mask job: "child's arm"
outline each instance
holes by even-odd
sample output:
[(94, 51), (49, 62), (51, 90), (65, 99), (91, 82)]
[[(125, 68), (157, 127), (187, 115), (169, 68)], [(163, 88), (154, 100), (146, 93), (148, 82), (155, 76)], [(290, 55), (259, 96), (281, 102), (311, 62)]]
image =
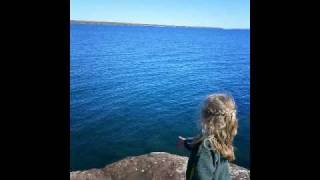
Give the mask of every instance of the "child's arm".
[(210, 180), (214, 179), (214, 175), (216, 170), (217, 160), (215, 157), (214, 153), (210, 150), (205, 148), (201, 145), (200, 145), (197, 157), (197, 160), (195, 164), (195, 173), (196, 179)]
[(193, 138), (186, 138), (184, 142), (184, 144), (185, 148), (191, 151), (193, 147), (192, 140), (193, 142)]
[(193, 139), (194, 138), (185, 138), (180, 136), (178, 137), (179, 139), (178, 145), (179, 147), (183, 146), (187, 149), (191, 151), (193, 147), (192, 143)]

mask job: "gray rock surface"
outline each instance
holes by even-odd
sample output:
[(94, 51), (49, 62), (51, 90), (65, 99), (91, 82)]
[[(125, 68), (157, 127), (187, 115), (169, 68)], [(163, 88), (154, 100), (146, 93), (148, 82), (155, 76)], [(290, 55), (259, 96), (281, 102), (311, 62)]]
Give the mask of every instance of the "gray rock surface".
[[(82, 171), (76, 171), (70, 172), (70, 180), (185, 180), (185, 175), (188, 157), (180, 156), (163, 152), (152, 152), (152, 153), (144, 155), (126, 158), (106, 166), (100, 169), (93, 169)], [(230, 172), (233, 180), (250, 180), (250, 171), (234, 164), (230, 163)]]

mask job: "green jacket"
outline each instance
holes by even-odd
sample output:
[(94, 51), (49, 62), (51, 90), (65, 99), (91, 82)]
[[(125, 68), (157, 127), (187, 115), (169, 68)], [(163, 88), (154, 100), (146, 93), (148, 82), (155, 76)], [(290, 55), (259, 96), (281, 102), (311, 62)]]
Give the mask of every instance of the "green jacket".
[(203, 142), (197, 144), (192, 146), (191, 144), (192, 140), (191, 138), (188, 138), (185, 142), (184, 144), (187, 149), (191, 151), (191, 153), (188, 162), (186, 176), (186, 180), (231, 180), (231, 178), (228, 167), (229, 169), (228, 161), (219, 154), (209, 149), (204, 146)]

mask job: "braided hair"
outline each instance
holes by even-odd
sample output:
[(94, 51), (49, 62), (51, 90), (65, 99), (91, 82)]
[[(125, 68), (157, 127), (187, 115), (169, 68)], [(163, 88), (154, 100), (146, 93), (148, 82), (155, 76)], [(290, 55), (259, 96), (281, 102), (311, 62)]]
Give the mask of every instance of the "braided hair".
[(193, 143), (197, 143), (201, 141), (205, 141), (204, 145), (208, 144), (207, 147), (220, 154), (227, 159), (231, 161), (235, 159), (233, 143), (233, 139), (237, 133), (238, 124), (236, 114), (236, 107), (234, 99), (230, 96), (225, 94), (213, 94), (208, 96), (204, 103), (202, 110), (202, 116), (201, 120), (202, 134)]

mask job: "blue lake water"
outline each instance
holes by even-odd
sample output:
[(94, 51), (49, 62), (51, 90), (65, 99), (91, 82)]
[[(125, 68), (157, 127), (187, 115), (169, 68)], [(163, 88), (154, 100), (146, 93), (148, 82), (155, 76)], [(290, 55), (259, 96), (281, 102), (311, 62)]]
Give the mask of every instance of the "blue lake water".
[(177, 136), (195, 136), (199, 131), (199, 121), (201, 104), (206, 95), (215, 92), (229, 92), (234, 96), (238, 109), (239, 127), (238, 134), (235, 140), (236, 152), (236, 164), (250, 168), (250, 129), (249, 122), (250, 114), (249, 110), (250, 102), (250, 30), (230, 30), (202, 28), (103, 25), (71, 24), (71, 63), (71, 93), (70, 156), (70, 170), (79, 170), (91, 168), (99, 168), (128, 156), (139, 155), (155, 151), (163, 151), (183, 155), (188, 155), (188, 151), (176, 147)]

